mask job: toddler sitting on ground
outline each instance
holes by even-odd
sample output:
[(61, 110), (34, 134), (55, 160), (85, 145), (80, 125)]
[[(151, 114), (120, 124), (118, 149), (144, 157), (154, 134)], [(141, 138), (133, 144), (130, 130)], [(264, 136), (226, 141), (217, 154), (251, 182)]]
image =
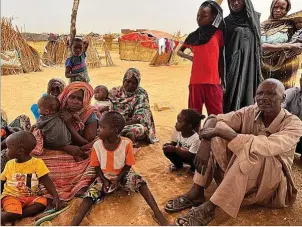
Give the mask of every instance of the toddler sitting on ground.
[(184, 109), (178, 114), (174, 132), (173, 131), (171, 142), (163, 145), (163, 151), (165, 155), (172, 163), (169, 168), (170, 172), (176, 171), (182, 169), (184, 163), (191, 165), (190, 170), (193, 174), (195, 170), (194, 159), (196, 154), (199, 148), (200, 142), (199, 135), (195, 130), (200, 124), (201, 120), (205, 118), (205, 116), (200, 114), (196, 111), (192, 109)]
[(53, 206), (58, 210), (64, 205), (60, 200), (54, 184), (48, 175), (49, 171), (42, 159), (31, 157), (30, 154), (36, 145), (36, 139), (30, 132), (22, 131), (14, 133), (7, 138), (6, 142), (8, 149), (8, 156), (10, 160), (6, 164), (4, 170), (1, 174), (1, 206), (3, 210), (1, 212), (1, 225), (4, 225), (22, 218), (33, 216), (43, 211), (46, 207), (47, 203), (47, 199), (42, 196), (38, 196), (38, 187), (39, 183), (42, 183), (53, 198)]

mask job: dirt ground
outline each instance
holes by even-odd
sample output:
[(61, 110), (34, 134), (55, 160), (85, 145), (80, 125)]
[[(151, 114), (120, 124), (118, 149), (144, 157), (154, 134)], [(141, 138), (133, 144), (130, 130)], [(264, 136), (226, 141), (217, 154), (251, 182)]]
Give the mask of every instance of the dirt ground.
[[(161, 139), (159, 143), (142, 148), (137, 155), (135, 168), (146, 180), (158, 204), (162, 210), (168, 200), (184, 193), (189, 189), (192, 183), (192, 177), (183, 172), (176, 174), (169, 173), (167, 169), (169, 163), (164, 156), (161, 149), (163, 143), (169, 141), (171, 133), (176, 121), (176, 117), (180, 110), (187, 107), (188, 86), (190, 71), (190, 64), (160, 67), (150, 67), (148, 63), (119, 61), (117, 53), (112, 53), (113, 59), (118, 67), (105, 67), (89, 71), (93, 86), (102, 84), (111, 87), (121, 85), (124, 72), (130, 67), (136, 67), (141, 71), (142, 81), (141, 86), (148, 91), (152, 107), (156, 103), (165, 102), (173, 108), (160, 112), (153, 111), (156, 123), (157, 137)], [(46, 92), (46, 87), (49, 80), (54, 77), (64, 78), (64, 67), (44, 68), (42, 72), (28, 74), (5, 76), (1, 77), (1, 108), (6, 111), (10, 120), (24, 113), (33, 119), (30, 109), (31, 104), (35, 103), (42, 94)], [(131, 194), (130, 196), (123, 192), (119, 192), (107, 198), (104, 202), (93, 207), (89, 215), (83, 220), (82, 225), (157, 225), (152, 216), (152, 211), (138, 194)], [(236, 219), (230, 217), (218, 208), (216, 214), (210, 225), (302, 225), (302, 166), (296, 164), (293, 168), (294, 178), (299, 191), (299, 195), (295, 204), (291, 207), (284, 209), (271, 209), (255, 206), (243, 208)], [(73, 199), (71, 203), (71, 208), (53, 220), (51, 225), (69, 225), (82, 199)], [(33, 225), (34, 218), (28, 218), (15, 224), (19, 225)], [(170, 222), (174, 223), (175, 218), (187, 211), (172, 215), (164, 213)], [(213, 192), (214, 186), (208, 190), (208, 196)]]

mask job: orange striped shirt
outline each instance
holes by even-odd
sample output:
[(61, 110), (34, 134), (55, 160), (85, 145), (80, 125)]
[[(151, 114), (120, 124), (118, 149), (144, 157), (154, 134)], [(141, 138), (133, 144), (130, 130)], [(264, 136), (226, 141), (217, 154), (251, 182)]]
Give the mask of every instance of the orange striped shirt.
[(104, 174), (109, 174), (118, 175), (121, 171), (125, 165), (131, 166), (135, 164), (135, 161), (133, 151), (133, 145), (131, 140), (127, 138), (123, 137), (121, 137), (121, 139), (120, 143), (117, 148), (113, 151), (110, 151), (106, 149), (102, 140), (101, 139), (95, 142), (92, 149), (91, 155), (90, 166), (95, 167), (100, 167)]

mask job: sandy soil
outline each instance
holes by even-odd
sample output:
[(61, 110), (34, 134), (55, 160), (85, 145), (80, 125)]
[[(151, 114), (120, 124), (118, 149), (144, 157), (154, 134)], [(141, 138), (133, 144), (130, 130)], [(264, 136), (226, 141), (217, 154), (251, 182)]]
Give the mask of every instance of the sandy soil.
[[(103, 68), (89, 71), (93, 86), (104, 84), (110, 88), (121, 84), (124, 72), (129, 67), (136, 67), (141, 71), (142, 79), (142, 85), (148, 92), (152, 104), (164, 101), (171, 105), (172, 109), (160, 112), (153, 111), (156, 123), (157, 135), (161, 142), (141, 149), (136, 157), (137, 162), (135, 168), (147, 181), (152, 192), (162, 211), (165, 204), (169, 199), (186, 192), (192, 184), (192, 177), (187, 175), (184, 171), (178, 174), (172, 174), (168, 172), (167, 167), (169, 163), (165, 158), (161, 151), (162, 144), (168, 142), (179, 111), (187, 106), (188, 86), (190, 68), (189, 64), (153, 68), (146, 63), (138, 62), (123, 62), (118, 59), (118, 54), (114, 52), (113, 59), (118, 66), (111, 68)], [(44, 68), (43, 72), (11, 76), (3, 76), (1, 86), (1, 108), (7, 111), (8, 117), (12, 120), (20, 114), (26, 114), (33, 120), (30, 110), (30, 105), (38, 100), (42, 93), (46, 91), (47, 82), (54, 77), (64, 78), (64, 68)], [(84, 220), (81, 225), (157, 225), (152, 216), (152, 211), (138, 194), (131, 194), (130, 196), (123, 192), (119, 192), (107, 198), (104, 202), (93, 207), (90, 213)], [(269, 209), (257, 206), (243, 208), (236, 219), (230, 218), (219, 208), (211, 225), (302, 225), (302, 175), (301, 166), (294, 165), (293, 169), (295, 180), (300, 193), (294, 206), (286, 209)], [(74, 199), (70, 209), (53, 220), (52, 225), (68, 225), (80, 204), (81, 199)], [(20, 225), (33, 225), (33, 218), (28, 218), (15, 224)], [(171, 223), (174, 223), (175, 218), (187, 211), (177, 214), (165, 214)], [(208, 190), (208, 196), (212, 193), (215, 186)]]

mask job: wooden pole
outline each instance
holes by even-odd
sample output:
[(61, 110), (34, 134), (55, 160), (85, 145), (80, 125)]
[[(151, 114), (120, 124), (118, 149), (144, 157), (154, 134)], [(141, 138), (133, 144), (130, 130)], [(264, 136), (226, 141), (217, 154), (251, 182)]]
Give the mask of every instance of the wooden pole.
[(220, 6), (222, 4), (223, 0), (216, 0), (216, 1)]
[(76, 20), (78, 8), (80, 0), (74, 0), (72, 11), (71, 18), (70, 35), (70, 42), (69, 44), (71, 48), (71, 46), (73, 41), (76, 35)]

